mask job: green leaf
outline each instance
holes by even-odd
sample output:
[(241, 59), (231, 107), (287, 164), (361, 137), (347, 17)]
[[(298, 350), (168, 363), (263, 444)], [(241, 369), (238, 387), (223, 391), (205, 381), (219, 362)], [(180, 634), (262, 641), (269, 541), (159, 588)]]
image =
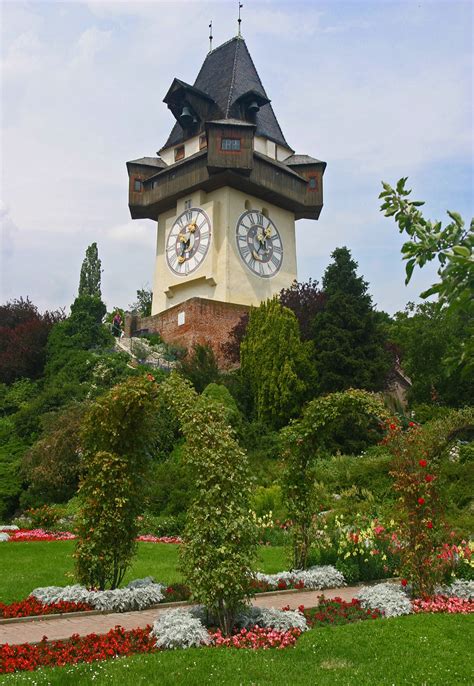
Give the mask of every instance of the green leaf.
[(413, 258), (408, 261), (406, 267), (406, 271), (405, 286), (406, 284), (407, 286), (410, 281), (416, 262), (416, 259)]
[(457, 245), (452, 248), (453, 252), (460, 256), (468, 258), (472, 255), (470, 249), (465, 246)]

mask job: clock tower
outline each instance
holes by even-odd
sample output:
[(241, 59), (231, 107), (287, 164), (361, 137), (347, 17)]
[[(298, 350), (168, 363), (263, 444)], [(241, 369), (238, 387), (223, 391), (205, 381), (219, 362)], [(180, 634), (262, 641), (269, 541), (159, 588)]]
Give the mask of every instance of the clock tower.
[(129, 332), (138, 329), (159, 332), (165, 341), (189, 346), (196, 342), (210, 342), (223, 365), (221, 345), (241, 316), (248, 308), (276, 295), (297, 278), (295, 238), (295, 221), (300, 218), (317, 219), (323, 206), (322, 183), (326, 163), (305, 155), (296, 154), (286, 141), (243, 38), (237, 36), (208, 53), (193, 86), (174, 78), (164, 100), (176, 121), (166, 142), (155, 157), (146, 157), (128, 162), (129, 188), (129, 205), (132, 218), (148, 218), (156, 222), (157, 232), (152, 317), (129, 323)]

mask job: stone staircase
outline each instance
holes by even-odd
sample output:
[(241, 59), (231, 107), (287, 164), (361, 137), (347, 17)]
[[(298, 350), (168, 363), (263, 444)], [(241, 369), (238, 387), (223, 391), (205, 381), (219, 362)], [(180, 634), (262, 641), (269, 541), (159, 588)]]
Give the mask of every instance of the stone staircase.
[(169, 371), (176, 368), (177, 362), (166, 359), (165, 354), (164, 346), (151, 346), (146, 339), (139, 337), (124, 337), (115, 339), (115, 349), (128, 355), (139, 364), (143, 364)]

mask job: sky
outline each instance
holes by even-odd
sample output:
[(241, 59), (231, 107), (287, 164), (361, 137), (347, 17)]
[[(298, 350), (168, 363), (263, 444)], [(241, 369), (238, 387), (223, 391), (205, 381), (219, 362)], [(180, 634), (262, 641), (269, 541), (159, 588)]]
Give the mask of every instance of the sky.
[[(115, 0), (111, 2), (1, 0), (1, 58), (0, 303), (27, 295), (42, 310), (69, 306), (77, 293), (80, 268), (87, 246), (96, 240), (103, 268), (102, 293), (109, 309), (133, 303), (137, 289), (152, 284), (155, 247), (155, 223), (130, 219), (125, 161), (155, 154), (166, 140), (175, 119), (162, 101), (175, 76), (192, 84), (208, 50), (208, 23), (213, 20), (214, 48), (237, 34), (237, 2)], [(416, 199), (425, 200), (425, 216), (446, 221), (446, 210), (457, 210), (468, 223), (473, 213), (473, 60), (473, 2), (426, 0), (318, 2), (243, 0), (242, 32), (287, 141), (297, 151), (328, 162), (324, 180), (324, 206), (319, 221), (297, 221), (298, 278), (320, 280), (336, 246), (349, 246), (378, 309), (394, 314), (437, 279), (435, 262), (416, 272), (406, 288), (400, 250), (403, 240), (393, 220), (382, 217), (379, 198), (381, 179), (392, 184), (405, 175)]]

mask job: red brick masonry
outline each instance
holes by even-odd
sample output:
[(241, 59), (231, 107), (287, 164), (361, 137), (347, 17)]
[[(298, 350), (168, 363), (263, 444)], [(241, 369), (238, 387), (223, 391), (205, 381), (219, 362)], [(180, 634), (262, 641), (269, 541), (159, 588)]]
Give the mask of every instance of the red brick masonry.
[(165, 342), (180, 345), (189, 349), (196, 343), (207, 343), (211, 345), (221, 368), (228, 366), (222, 352), (221, 346), (228, 340), (230, 331), (238, 322), (243, 314), (249, 311), (249, 306), (221, 302), (198, 297), (193, 297), (158, 314), (145, 318), (131, 317), (126, 320), (124, 335), (128, 336), (140, 330), (147, 330), (151, 333), (159, 333)]

